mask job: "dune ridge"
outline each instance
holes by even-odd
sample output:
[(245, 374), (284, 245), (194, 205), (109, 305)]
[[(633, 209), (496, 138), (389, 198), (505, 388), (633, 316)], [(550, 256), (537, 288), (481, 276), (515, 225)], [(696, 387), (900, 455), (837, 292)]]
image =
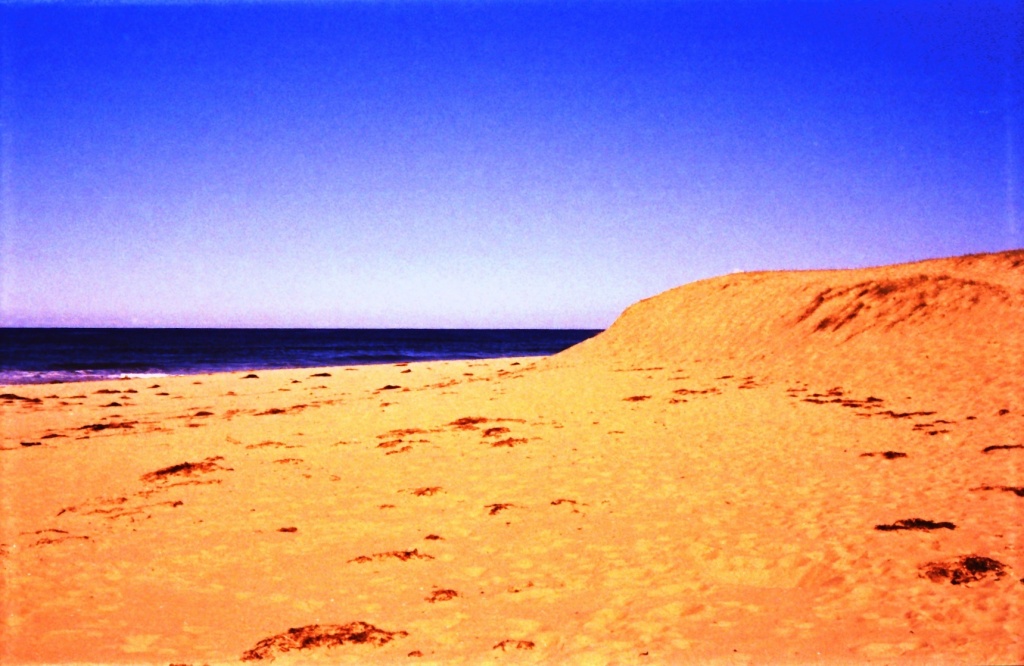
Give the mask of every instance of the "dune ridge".
[(554, 357), (235, 373), (57, 385), (9, 386), (0, 391), (0, 662), (6, 663), (563, 663), (1024, 663), (1024, 395), (1022, 357), (1024, 251), (857, 270), (737, 274), (685, 285), (632, 306), (605, 332)]
[(938, 259), (882, 267), (847, 270), (761, 272), (727, 275), (682, 286), (630, 306), (607, 331), (559, 355), (564, 362), (646, 364), (737, 362), (776, 375), (801, 373), (843, 381), (887, 385), (919, 384), (923, 375), (938, 380), (967, 366), (984, 375), (1020, 370), (1024, 352), (1024, 250)]

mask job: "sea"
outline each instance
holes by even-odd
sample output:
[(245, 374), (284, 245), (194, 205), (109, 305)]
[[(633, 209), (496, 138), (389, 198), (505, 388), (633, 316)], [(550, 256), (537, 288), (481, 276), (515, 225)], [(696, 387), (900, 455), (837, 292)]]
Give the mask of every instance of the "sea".
[(0, 328), (0, 384), (34, 384), (286, 368), (302, 368), (429, 361), (541, 356), (554, 354), (596, 335), (600, 330), (454, 329), (156, 329)]

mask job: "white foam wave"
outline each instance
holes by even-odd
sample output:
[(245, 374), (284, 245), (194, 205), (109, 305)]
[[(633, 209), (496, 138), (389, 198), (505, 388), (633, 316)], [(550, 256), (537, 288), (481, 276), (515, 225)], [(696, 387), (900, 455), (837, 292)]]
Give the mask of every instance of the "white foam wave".
[(67, 371), (31, 371), (7, 370), (0, 372), (0, 385), (44, 384), (69, 383), (74, 382), (163, 377), (170, 376), (166, 373), (126, 373), (111, 371), (81, 370)]

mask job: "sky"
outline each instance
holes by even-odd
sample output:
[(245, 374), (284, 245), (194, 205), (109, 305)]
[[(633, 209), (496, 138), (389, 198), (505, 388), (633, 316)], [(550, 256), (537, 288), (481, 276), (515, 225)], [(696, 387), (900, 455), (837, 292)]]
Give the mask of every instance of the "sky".
[(0, 7), (0, 326), (551, 328), (605, 328), (631, 303), (685, 283), (734, 271), (858, 267), (1024, 247), (1024, 11), (1017, 1), (725, 0), (547, 2), (362, 0), (349, 2), (75, 3), (9, 2)]

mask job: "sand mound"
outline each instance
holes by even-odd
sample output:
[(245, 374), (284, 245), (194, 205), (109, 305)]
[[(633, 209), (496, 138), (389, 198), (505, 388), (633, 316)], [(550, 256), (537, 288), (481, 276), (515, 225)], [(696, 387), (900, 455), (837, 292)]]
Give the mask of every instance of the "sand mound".
[(657, 366), (697, 362), (716, 364), (742, 362), (745, 366), (779, 376), (807, 374), (848, 382), (886, 383), (907, 375), (941, 378), (955, 356), (956, 373), (966, 364), (985, 376), (987, 368), (1019, 367), (1024, 348), (1024, 250), (853, 270), (765, 272), (728, 275), (681, 286), (631, 306), (607, 331), (559, 355), (561, 361), (636, 366)]

